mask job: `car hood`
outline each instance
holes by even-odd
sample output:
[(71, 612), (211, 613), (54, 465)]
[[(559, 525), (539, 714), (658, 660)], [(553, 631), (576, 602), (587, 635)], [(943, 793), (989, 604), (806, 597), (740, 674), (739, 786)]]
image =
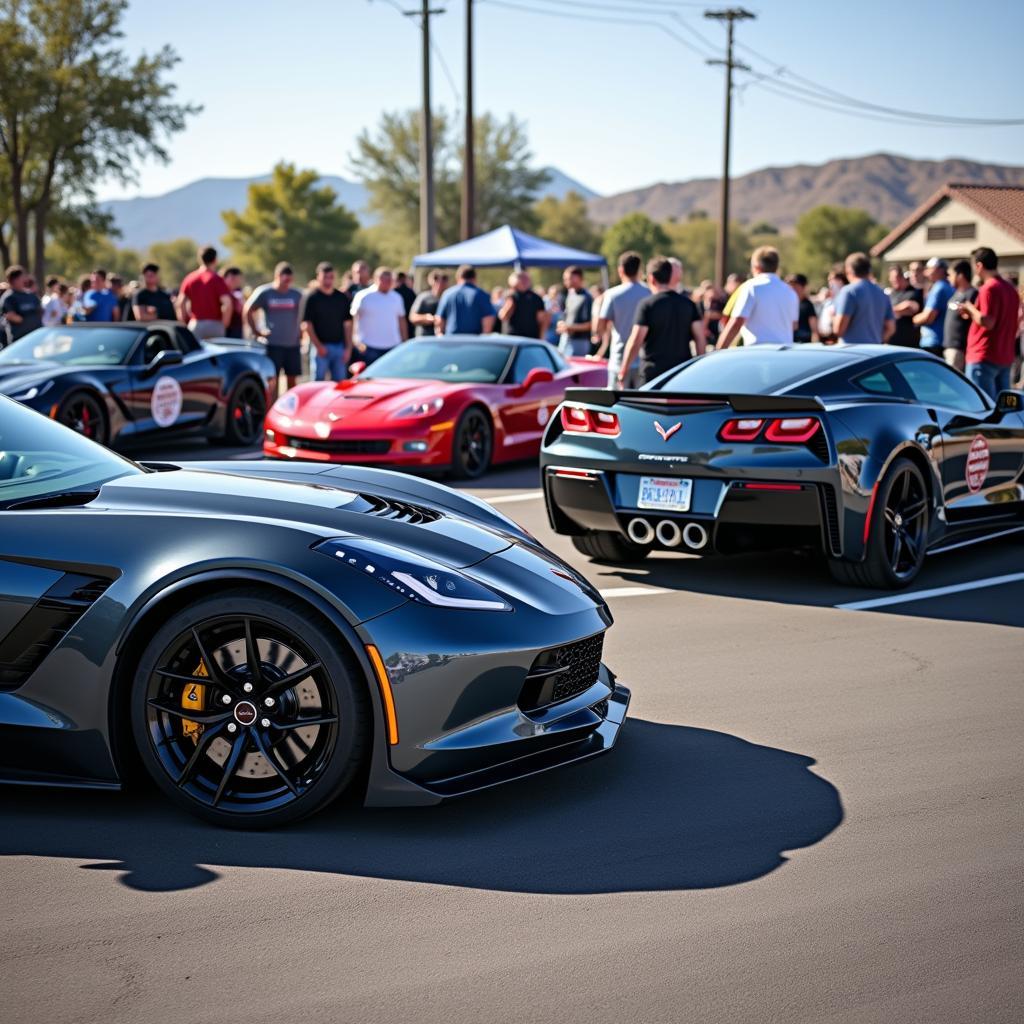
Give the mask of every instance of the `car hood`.
[(57, 376), (68, 372), (69, 368), (57, 363), (35, 363), (0, 363), (0, 394), (16, 394), (30, 387), (42, 385)]
[(448, 397), (461, 386), (432, 380), (406, 379), (344, 381), (339, 384), (308, 385), (296, 393), (298, 402), (295, 413), (290, 416), (276, 407), (270, 417), (275, 420), (290, 419), (289, 429), (305, 427), (312, 428), (316, 423), (343, 424), (356, 420), (370, 420), (375, 422), (409, 405)]
[(368, 491), (349, 490), (320, 479), (315, 482), (286, 481), (206, 471), (177, 470), (125, 476), (106, 483), (90, 507), (225, 519), (271, 521), (309, 533), (312, 538), (354, 535), (402, 547), (456, 568), (464, 568), (512, 545), (515, 537), (449, 512), (419, 515), (416, 510), (430, 507), (395, 502)]

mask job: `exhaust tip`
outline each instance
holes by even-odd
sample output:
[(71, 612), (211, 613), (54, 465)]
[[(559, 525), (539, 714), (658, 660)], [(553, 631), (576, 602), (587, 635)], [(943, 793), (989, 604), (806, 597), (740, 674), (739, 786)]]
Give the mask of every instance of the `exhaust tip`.
[(630, 540), (639, 545), (646, 545), (651, 543), (655, 537), (655, 531), (648, 521), (639, 517), (635, 517), (627, 524), (627, 534)]
[(688, 523), (682, 532), (682, 537), (685, 544), (692, 550), (701, 550), (708, 544), (709, 536), (707, 529), (702, 525), (698, 523)]
[(671, 520), (662, 520), (658, 524), (655, 530), (658, 542), (667, 547), (678, 547), (682, 541), (683, 535), (677, 523)]

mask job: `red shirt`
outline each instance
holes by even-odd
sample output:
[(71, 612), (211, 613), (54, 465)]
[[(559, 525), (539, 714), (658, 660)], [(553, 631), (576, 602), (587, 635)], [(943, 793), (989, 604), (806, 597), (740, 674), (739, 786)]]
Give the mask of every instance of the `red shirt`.
[(181, 285), (180, 292), (189, 299), (192, 317), (197, 320), (222, 321), (222, 315), (220, 301), (221, 296), (230, 294), (227, 284), (216, 271), (204, 268), (193, 271), (187, 275)]
[(984, 282), (980, 287), (976, 305), (983, 315), (995, 319), (992, 328), (984, 327), (972, 321), (968, 329), (966, 356), (966, 363), (987, 362), (997, 366), (1011, 366), (1015, 358), (1015, 343), (1019, 323), (1020, 298), (1012, 285), (1002, 277), (996, 276)]

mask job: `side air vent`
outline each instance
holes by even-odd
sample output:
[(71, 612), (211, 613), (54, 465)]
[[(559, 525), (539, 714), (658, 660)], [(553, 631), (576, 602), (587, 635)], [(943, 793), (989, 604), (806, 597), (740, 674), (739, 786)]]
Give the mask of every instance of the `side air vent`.
[(417, 505), (376, 495), (361, 494), (359, 495), (370, 507), (364, 511), (368, 514), (389, 519), (402, 521), (412, 524), (422, 524), (435, 522), (443, 518), (442, 513)]
[(807, 446), (812, 453), (824, 463), (829, 463), (829, 449), (827, 437), (822, 429), (818, 429), (807, 444)]
[(525, 711), (534, 710), (570, 699), (582, 693), (598, 680), (602, 654), (604, 633), (580, 641), (542, 652), (536, 659), (528, 674), (519, 701), (520, 708)]
[(0, 687), (9, 688), (18, 686), (28, 678), (66, 635), (85, 612), (110, 587), (111, 579), (72, 573), (67, 573), (45, 593), (7, 636), (0, 643)]
[(834, 556), (841, 556), (841, 535), (835, 490), (831, 485), (825, 484), (820, 486), (820, 493), (826, 538), (830, 553)]

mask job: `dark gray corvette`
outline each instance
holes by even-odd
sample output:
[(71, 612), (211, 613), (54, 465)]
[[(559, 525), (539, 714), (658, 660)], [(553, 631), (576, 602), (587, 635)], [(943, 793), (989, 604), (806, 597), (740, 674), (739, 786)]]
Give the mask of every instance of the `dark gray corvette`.
[(927, 352), (890, 346), (801, 346), (736, 349), (695, 359), (635, 391), (569, 389), (566, 402), (547, 427), (541, 455), (549, 516), (555, 531), (571, 535), (579, 551), (611, 562), (636, 560), (655, 549), (726, 553), (759, 548), (812, 548), (824, 553), (839, 581), (876, 587), (903, 587), (915, 578), (927, 553), (1024, 529), (1024, 394), (1007, 390), (994, 403), (961, 374)]
[(116, 787), (144, 766), (166, 793), (192, 811), (224, 825), (277, 825), (317, 810), (343, 791), (357, 789), (369, 805), (429, 804), (600, 753), (613, 746), (630, 698), (600, 659), (610, 612), (590, 585), (489, 505), (436, 484), (374, 469), (246, 463), (139, 466), (6, 399), (0, 398), (0, 777), (2, 781)]

